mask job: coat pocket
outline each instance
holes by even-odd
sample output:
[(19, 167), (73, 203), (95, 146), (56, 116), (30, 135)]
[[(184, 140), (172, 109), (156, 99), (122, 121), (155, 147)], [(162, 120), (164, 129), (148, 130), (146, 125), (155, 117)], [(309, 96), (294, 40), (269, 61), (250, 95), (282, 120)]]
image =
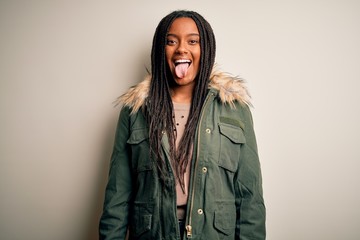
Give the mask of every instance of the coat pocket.
[(139, 129), (133, 129), (127, 142), (131, 151), (132, 164), (132, 168), (137, 172), (145, 171), (147, 170), (151, 170), (152, 168), (150, 159), (149, 154), (149, 146), (148, 139), (149, 137), (147, 128), (141, 128)]
[[(132, 192), (134, 201), (147, 201), (151, 202), (156, 197), (157, 181), (157, 174), (153, 163), (149, 155), (150, 151), (149, 149), (148, 132), (148, 128), (133, 129), (127, 142), (128, 144), (128, 148), (130, 151), (131, 160), (132, 176)], [(148, 222), (150, 217), (144, 215), (141, 221)]]
[(240, 146), (246, 142), (244, 134), (242, 129), (238, 126), (228, 124), (224, 123), (219, 123), (220, 139), (220, 151), (219, 166), (229, 171), (234, 172), (236, 171), (238, 166), (238, 162), (240, 158)]
[(133, 208), (133, 212), (130, 223), (130, 236), (135, 239), (143, 238), (147, 239), (151, 239), (150, 232), (151, 234), (152, 221), (154, 205), (150, 203), (138, 202), (134, 202)]
[(235, 234), (236, 222), (236, 207), (234, 202), (217, 202), (217, 209), (215, 210), (214, 221), (214, 225), (215, 229), (217, 229), (220, 235), (227, 235), (225, 236), (233, 235)]

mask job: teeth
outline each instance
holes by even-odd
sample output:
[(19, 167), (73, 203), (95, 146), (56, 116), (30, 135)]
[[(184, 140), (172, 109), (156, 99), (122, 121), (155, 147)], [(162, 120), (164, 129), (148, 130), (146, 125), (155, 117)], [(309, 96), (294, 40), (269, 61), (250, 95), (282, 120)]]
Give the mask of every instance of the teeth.
[(183, 59), (179, 59), (181, 60), (175, 60), (176, 65), (177, 64), (182, 63), (191, 63), (191, 61), (189, 60)]

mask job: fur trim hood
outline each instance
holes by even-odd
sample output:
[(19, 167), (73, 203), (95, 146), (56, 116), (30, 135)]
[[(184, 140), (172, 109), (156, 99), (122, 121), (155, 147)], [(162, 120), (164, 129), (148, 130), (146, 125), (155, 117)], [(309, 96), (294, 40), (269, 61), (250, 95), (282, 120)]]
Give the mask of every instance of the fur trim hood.
[[(238, 77), (222, 71), (214, 67), (210, 76), (209, 89), (213, 89), (218, 92), (218, 96), (223, 104), (228, 104), (232, 107), (235, 108), (235, 102), (237, 102), (251, 106), (250, 97), (249, 93), (244, 83), (244, 80)], [(114, 103), (117, 105), (121, 104), (128, 107), (132, 108), (131, 113), (135, 113), (144, 105), (149, 92), (151, 79), (151, 75), (149, 73), (143, 81), (132, 87), (124, 94), (117, 98)]]

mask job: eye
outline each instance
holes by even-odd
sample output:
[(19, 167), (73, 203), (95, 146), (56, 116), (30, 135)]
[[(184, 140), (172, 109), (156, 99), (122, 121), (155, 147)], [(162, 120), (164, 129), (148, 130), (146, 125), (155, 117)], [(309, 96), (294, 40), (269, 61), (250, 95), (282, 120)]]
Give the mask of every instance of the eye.
[(167, 45), (172, 46), (176, 45), (176, 41), (172, 39), (167, 39), (166, 43)]
[(199, 43), (199, 40), (195, 39), (191, 39), (190, 41), (189, 39), (189, 44), (191, 45), (195, 45)]

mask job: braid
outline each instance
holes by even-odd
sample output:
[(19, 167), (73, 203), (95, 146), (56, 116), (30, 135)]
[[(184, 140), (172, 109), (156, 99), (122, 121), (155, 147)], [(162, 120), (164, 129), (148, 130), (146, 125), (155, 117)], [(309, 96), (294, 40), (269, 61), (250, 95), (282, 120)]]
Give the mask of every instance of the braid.
[[(188, 162), (191, 157), (192, 147), (194, 143), (195, 134), (201, 111), (203, 105), (207, 94), (210, 75), (214, 64), (216, 47), (214, 34), (210, 25), (202, 16), (195, 12), (191, 11), (174, 11), (162, 19), (157, 27), (154, 35), (151, 56), (151, 62), (152, 78), (149, 95), (146, 105), (146, 116), (149, 128), (150, 154), (160, 174), (160, 177), (164, 183), (169, 176), (169, 168), (162, 153), (161, 142), (162, 136), (165, 130), (169, 140), (171, 160), (174, 166), (175, 174), (184, 190), (184, 175)], [(166, 62), (165, 52), (165, 48), (167, 33), (173, 21), (181, 17), (187, 17), (193, 19), (197, 26), (200, 36), (200, 45), (201, 49), (200, 60), (200, 67), (199, 72), (195, 80), (195, 86), (193, 92), (189, 116), (184, 133), (179, 143), (178, 150), (175, 149), (176, 133), (174, 132), (173, 107), (170, 91), (170, 83), (172, 80), (172, 76)]]

